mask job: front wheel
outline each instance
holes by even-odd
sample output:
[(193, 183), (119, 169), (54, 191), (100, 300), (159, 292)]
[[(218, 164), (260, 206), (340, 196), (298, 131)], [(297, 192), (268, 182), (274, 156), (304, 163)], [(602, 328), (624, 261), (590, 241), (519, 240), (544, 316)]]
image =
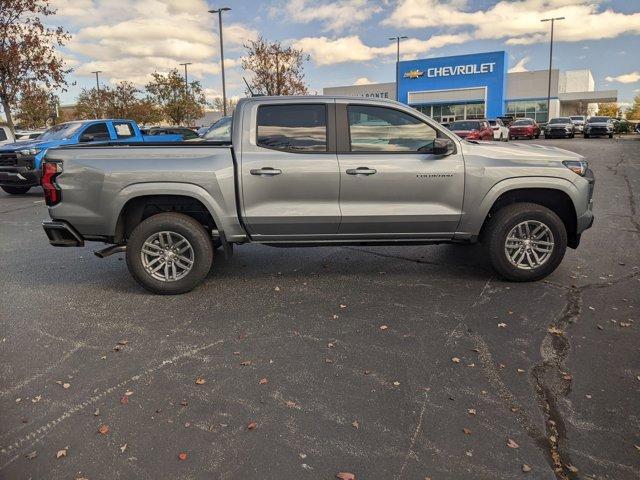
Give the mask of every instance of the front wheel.
[(14, 195), (20, 195), (25, 194), (29, 191), (31, 187), (29, 186), (1, 186), (2, 190), (9, 194)]
[(139, 284), (153, 293), (171, 295), (189, 292), (203, 281), (211, 267), (213, 259), (213, 241), (201, 224), (191, 217), (177, 213), (161, 213), (148, 218), (138, 225), (133, 231), (127, 242), (126, 259), (129, 271)]
[(609, 138), (613, 138), (613, 134), (609, 134), (608, 136)]
[(531, 203), (516, 203), (500, 209), (489, 221), (483, 240), (488, 252), (492, 265), (497, 272), (507, 280), (522, 282), (539, 280), (549, 275), (558, 267), (564, 256), (567, 244), (567, 233), (563, 222), (553, 211), (540, 205)]

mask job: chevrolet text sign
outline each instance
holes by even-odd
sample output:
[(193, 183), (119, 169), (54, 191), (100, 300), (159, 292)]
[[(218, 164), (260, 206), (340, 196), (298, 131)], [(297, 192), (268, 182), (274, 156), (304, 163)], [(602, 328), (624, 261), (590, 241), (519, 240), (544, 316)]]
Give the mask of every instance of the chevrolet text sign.
[(495, 65), (495, 61), (490, 63), (473, 64), (450, 66), (428, 68), (426, 73), (427, 77), (451, 76), (458, 75), (468, 75), (490, 73), (494, 71)]
[[(409, 97), (409, 93), (434, 92), (428, 96), (432, 105), (443, 104), (467, 103), (465, 92), (471, 89), (483, 88), (486, 92), (485, 101), (485, 114), (489, 119), (503, 114), (508, 62), (506, 52), (500, 51), (475, 54), (402, 61), (399, 65), (398, 100), (407, 104)], [(441, 101), (438, 101), (438, 92), (443, 92)], [(412, 95), (412, 98), (426, 98), (426, 96)]]

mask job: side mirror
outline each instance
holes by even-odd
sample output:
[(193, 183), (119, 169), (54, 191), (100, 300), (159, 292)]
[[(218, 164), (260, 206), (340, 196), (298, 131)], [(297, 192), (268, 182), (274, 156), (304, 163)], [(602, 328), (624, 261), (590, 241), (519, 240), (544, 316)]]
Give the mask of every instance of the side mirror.
[(433, 143), (432, 154), (437, 155), (442, 155), (444, 156), (453, 154), (455, 150), (455, 144), (451, 139), (447, 138), (436, 138)]
[(82, 143), (91, 142), (95, 140), (95, 139), (94, 135), (90, 134), (82, 134), (79, 139), (79, 142)]

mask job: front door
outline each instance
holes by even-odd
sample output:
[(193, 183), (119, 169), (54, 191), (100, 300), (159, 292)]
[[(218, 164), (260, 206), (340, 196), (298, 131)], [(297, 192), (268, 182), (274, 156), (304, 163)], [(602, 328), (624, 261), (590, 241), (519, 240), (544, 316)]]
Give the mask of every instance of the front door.
[(250, 138), (244, 140), (241, 156), (241, 170), (243, 207), (245, 221), (250, 235), (256, 240), (303, 240), (307, 237), (319, 238), (323, 236), (329, 237), (337, 233), (340, 220), (339, 198), (340, 178), (334, 138), (334, 102), (302, 104), (298, 103), (260, 104), (258, 101), (247, 116), (244, 132), (252, 132)]
[(337, 129), (349, 130), (345, 140), (340, 140), (338, 157), (341, 178), (340, 203), (342, 218), (339, 230), (340, 235), (377, 235), (381, 237), (420, 238), (450, 238), (455, 231), (461, 217), (464, 187), (464, 164), (462, 155), (459, 150), (449, 155), (435, 155), (431, 152), (435, 137), (447, 137), (438, 128), (406, 111), (390, 107), (350, 104), (337, 104), (337, 118), (348, 124), (344, 126), (338, 124)]

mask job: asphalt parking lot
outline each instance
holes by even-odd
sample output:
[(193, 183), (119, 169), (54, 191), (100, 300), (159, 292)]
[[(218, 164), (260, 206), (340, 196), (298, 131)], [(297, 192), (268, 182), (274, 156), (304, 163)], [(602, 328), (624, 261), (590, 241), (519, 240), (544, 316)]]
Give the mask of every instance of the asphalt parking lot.
[(277, 249), (252, 245), (239, 247), (229, 262), (219, 257), (204, 287), (181, 297), (147, 295), (131, 278), (120, 255), (100, 260), (91, 253), (97, 244), (80, 249), (50, 248), (39, 224), (47, 213), (39, 190), (23, 197), (0, 196), (0, 479), (200, 479), (332, 479), (339, 472), (351, 472), (359, 479), (633, 479), (640, 477), (640, 135), (622, 139), (535, 140), (585, 154), (596, 174), (595, 223), (548, 281), (529, 284), (504, 283), (492, 273), (479, 247), (443, 246), (430, 247)]

